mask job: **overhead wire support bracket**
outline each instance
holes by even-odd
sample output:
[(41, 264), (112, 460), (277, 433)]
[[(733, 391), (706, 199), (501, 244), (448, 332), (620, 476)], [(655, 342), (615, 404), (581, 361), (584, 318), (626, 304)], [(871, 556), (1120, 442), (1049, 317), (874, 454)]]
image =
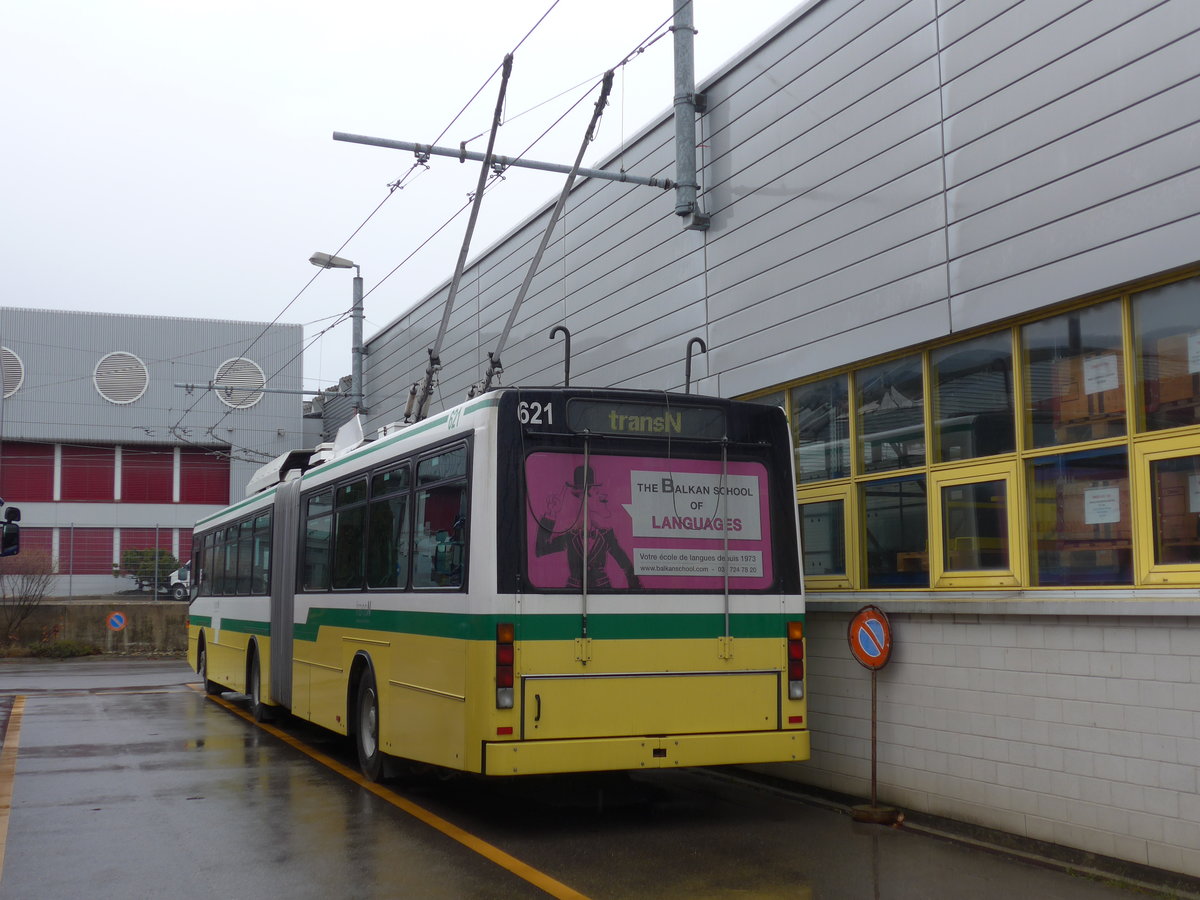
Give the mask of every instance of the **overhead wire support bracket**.
[[(445, 303), (439, 329), (434, 346), (429, 349), (429, 364), (415, 404), (414, 421), (419, 421), (425, 417), (437, 375), (441, 368), (440, 355), (450, 319), (455, 298), (460, 284), (483, 196), (490, 167), (487, 161), (481, 166), (475, 194), (473, 198), (467, 227)], [(507, 86), (512, 69), (513, 57), (511, 53), (504, 57), (501, 81), (486, 153), (485, 161), (491, 156), (503, 111)]]
[[(457, 159), (461, 162), (467, 160), (486, 162), (493, 167), (499, 166), (502, 170), (510, 167), (525, 168), (564, 174), (570, 173), (574, 167), (566, 165), (492, 154), (490, 147), (487, 153), (409, 142), (338, 132), (333, 132), (334, 140), (413, 152), (422, 163), (432, 155), (444, 156)], [(679, 186), (669, 179), (638, 176), (626, 172), (584, 168), (580, 168), (576, 171), (578, 176), (670, 190)]]
[(495, 351), (488, 353), (489, 365), (479, 393), (487, 393), (491, 388), (492, 382), (503, 370), (501, 359), (506, 343), (520, 307), (531, 285), (551, 236), (568, 198), (587, 148), (594, 138), (596, 127), (607, 103), (614, 79), (614, 70), (608, 70), (603, 77), (600, 95), (595, 104), (595, 108), (573, 166), (571, 167), (558, 199), (545, 228), (541, 241), (528, 268), (525, 278), (511, 309)]

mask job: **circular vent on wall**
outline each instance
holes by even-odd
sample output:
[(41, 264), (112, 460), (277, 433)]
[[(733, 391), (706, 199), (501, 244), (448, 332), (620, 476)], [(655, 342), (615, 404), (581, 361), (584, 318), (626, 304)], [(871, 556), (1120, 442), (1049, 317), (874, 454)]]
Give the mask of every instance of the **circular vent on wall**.
[(263, 371), (256, 363), (244, 358), (235, 358), (222, 363), (218, 369), (213, 381), (213, 387), (221, 401), (232, 408), (243, 409), (253, 406), (261, 400), (265, 379)]
[(108, 354), (100, 360), (96, 367), (94, 375), (94, 384), (99, 394), (111, 403), (118, 404), (129, 404), (139, 399), (144, 393), (148, 385), (148, 372), (146, 366), (139, 358), (128, 352), (119, 351)]
[(18, 390), (23, 382), (24, 371), (22, 362), (17, 354), (7, 347), (0, 347), (0, 368), (2, 372), (3, 398), (10, 397)]

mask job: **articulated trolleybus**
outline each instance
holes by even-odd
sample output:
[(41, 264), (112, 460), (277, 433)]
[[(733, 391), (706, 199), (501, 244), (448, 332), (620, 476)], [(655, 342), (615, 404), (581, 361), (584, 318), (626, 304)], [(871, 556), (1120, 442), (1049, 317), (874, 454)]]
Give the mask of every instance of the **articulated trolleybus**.
[(260, 470), (246, 500), (196, 524), (188, 658), (210, 693), (229, 689), (247, 694), (256, 718), (281, 709), (354, 740), (364, 775), (377, 779), (391, 758), (493, 776), (802, 760), (809, 757), (804, 670), (803, 600), (789, 432), (783, 412), (775, 407), (663, 392), (560, 388), (502, 388), (415, 424), (381, 429), (381, 437), (338, 452), (291, 454)]

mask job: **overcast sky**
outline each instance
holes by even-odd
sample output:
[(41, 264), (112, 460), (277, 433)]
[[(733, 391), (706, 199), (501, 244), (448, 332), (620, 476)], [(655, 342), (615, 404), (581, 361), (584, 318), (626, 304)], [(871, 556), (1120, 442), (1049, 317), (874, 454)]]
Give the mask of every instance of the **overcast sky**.
[[(295, 0), (9, 0), (0, 30), (0, 74), (5, 92), (0, 238), (6, 250), (0, 305), (305, 324), (305, 387), (327, 387), (349, 372), (350, 325), (346, 322), (321, 335), (351, 303), (351, 272), (317, 270), (306, 262), (313, 251), (338, 252), (360, 264), (367, 288), (365, 333), (370, 336), (451, 276), (466, 225), (465, 213), (424, 249), (416, 249), (469, 198), (479, 166), (436, 157), (394, 193), (388, 189), (414, 165), (411, 153), (332, 141), (334, 131), (453, 146), (479, 135), (470, 147), (483, 151), (500, 81), (487, 80), (554, 2), (483, 3), (478, 0), (347, 0), (324, 4)], [(596, 94), (526, 154), (529, 143), (670, 17), (672, 0), (560, 0), (517, 51), (496, 153), (571, 163)], [(668, 34), (620, 69), (597, 139), (584, 164), (594, 164), (672, 106), (671, 39)], [(790, 12), (800, 0), (695, 0), (697, 80), (703, 80)], [(512, 168), (484, 200), (471, 258), (558, 193), (562, 176)], [(439, 140), (448, 125), (482, 86), (480, 96)]]

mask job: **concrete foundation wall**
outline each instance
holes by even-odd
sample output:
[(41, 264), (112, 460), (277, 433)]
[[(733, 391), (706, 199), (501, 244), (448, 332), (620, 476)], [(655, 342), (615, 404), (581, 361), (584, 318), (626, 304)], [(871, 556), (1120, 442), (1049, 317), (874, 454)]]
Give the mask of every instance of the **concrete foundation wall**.
[[(1200, 617), (927, 615), (889, 613), (894, 635), (893, 659), (878, 675), (878, 802), (926, 812), (1194, 876), (1200, 871)], [(851, 658), (846, 637), (848, 614), (809, 612), (807, 648), (813, 759), (804, 764), (763, 768), (776, 776), (861, 797), (870, 796), (870, 673)]]
[[(127, 598), (114, 597), (110, 600), (75, 600), (68, 602), (47, 600), (40, 604), (18, 630), (20, 643), (33, 644), (41, 641), (70, 640), (94, 644), (107, 652), (182, 652), (187, 648), (187, 603), (168, 601), (131, 600)], [(109, 616), (118, 612), (123, 614), (125, 626), (116, 632), (108, 627)]]

